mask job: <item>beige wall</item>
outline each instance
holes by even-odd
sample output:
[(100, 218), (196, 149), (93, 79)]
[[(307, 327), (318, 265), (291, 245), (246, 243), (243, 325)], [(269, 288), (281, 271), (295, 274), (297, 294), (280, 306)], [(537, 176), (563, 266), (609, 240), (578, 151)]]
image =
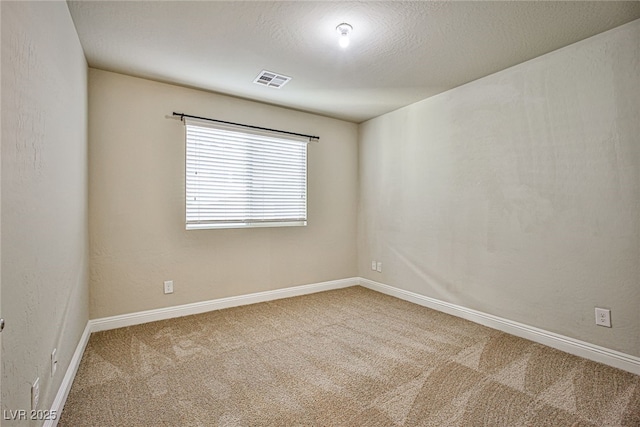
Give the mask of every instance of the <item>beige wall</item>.
[[(95, 318), (356, 276), (357, 142), (357, 125), (337, 120), (248, 101), (98, 70), (89, 69), (89, 140), (91, 264), (90, 284), (90, 317)], [(172, 111), (320, 136), (320, 142), (310, 144), (308, 166), (308, 227), (184, 231), (184, 126), (178, 121), (167, 117)], [(175, 294), (163, 295), (163, 280), (174, 280)], [(257, 92), (267, 89), (256, 86)]]
[[(359, 274), (373, 280), (631, 354), (640, 357), (640, 75), (640, 20), (364, 123), (360, 128)], [(611, 308), (613, 328), (596, 327), (594, 323), (594, 306)], [(371, 272), (370, 261), (383, 261), (383, 273)]]
[[(88, 224), (87, 167), (87, 65), (65, 2), (2, 2), (1, 4), (2, 34), (1, 88), (2, 92), (1, 242), (2, 248), (1, 271), (2, 315), (8, 324), (2, 335), (2, 410), (29, 410), (31, 382), (40, 377), (40, 409), (49, 409), (88, 319)], [(50, 354), (57, 346), (59, 363), (55, 378), (50, 376)], [(29, 425), (24, 421), (17, 423), (3, 420), (2, 425)]]

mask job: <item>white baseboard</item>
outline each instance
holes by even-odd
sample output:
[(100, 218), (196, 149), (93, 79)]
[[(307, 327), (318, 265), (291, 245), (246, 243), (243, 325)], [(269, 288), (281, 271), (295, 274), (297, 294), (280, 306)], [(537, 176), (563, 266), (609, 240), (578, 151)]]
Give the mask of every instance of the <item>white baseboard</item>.
[[(349, 278), (268, 291), (140, 312), (104, 318), (89, 320), (81, 337), (51, 408), (60, 417), (91, 333), (95, 332), (184, 316), (233, 307), (360, 285), (373, 290), (462, 318), (569, 353), (640, 375), (640, 358), (506, 319), (425, 296), (360, 277)], [(57, 427), (58, 419), (44, 422), (44, 427)]]
[(109, 317), (90, 320), (91, 332), (95, 332), (151, 322), (207, 312), (215, 310), (286, 298), (330, 290), (344, 288), (359, 284), (359, 277), (350, 278), (317, 283), (236, 296), (200, 302), (151, 310)]
[(581, 357), (621, 369), (640, 376), (640, 358), (593, 344), (544, 330), (506, 319), (415, 293), (363, 278), (359, 278), (359, 284), (364, 287), (436, 310), (462, 318), (523, 338)]
[(47, 419), (43, 425), (45, 427), (55, 427), (57, 425), (76, 374), (91, 333), (90, 326), (88, 322), (75, 350), (52, 405), (50, 414), (56, 414), (55, 419)]
[(91, 333), (101, 331), (189, 315), (238, 306), (309, 294), (324, 291), (349, 287), (358, 285), (359, 277), (350, 278), (292, 287), (243, 295), (195, 303), (104, 318), (89, 320), (77, 346), (51, 408), (57, 415), (55, 420), (48, 420), (42, 425), (46, 427), (56, 427), (75, 377)]

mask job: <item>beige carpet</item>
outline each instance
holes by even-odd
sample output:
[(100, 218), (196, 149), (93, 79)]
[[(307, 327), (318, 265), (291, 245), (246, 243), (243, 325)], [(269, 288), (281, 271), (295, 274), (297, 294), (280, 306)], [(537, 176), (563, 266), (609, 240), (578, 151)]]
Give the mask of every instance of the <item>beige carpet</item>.
[(363, 288), (353, 287), (92, 334), (60, 420), (59, 426), (357, 426), (640, 426), (640, 377)]

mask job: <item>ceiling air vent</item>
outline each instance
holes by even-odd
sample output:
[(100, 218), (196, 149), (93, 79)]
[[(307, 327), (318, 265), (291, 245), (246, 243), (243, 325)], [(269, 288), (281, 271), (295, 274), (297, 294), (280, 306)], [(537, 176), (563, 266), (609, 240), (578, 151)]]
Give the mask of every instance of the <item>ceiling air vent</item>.
[(274, 88), (279, 89), (292, 79), (290, 77), (286, 76), (275, 73), (269, 71), (263, 70), (256, 78), (253, 82), (257, 84)]

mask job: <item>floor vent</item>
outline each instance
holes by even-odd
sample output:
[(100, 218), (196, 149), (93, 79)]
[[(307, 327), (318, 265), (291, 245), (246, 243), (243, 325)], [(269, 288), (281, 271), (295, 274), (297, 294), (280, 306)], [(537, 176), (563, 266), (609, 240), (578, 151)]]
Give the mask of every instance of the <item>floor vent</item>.
[(256, 78), (253, 82), (257, 84), (278, 89), (283, 86), (291, 80), (291, 77), (286, 76), (269, 71), (263, 70)]

